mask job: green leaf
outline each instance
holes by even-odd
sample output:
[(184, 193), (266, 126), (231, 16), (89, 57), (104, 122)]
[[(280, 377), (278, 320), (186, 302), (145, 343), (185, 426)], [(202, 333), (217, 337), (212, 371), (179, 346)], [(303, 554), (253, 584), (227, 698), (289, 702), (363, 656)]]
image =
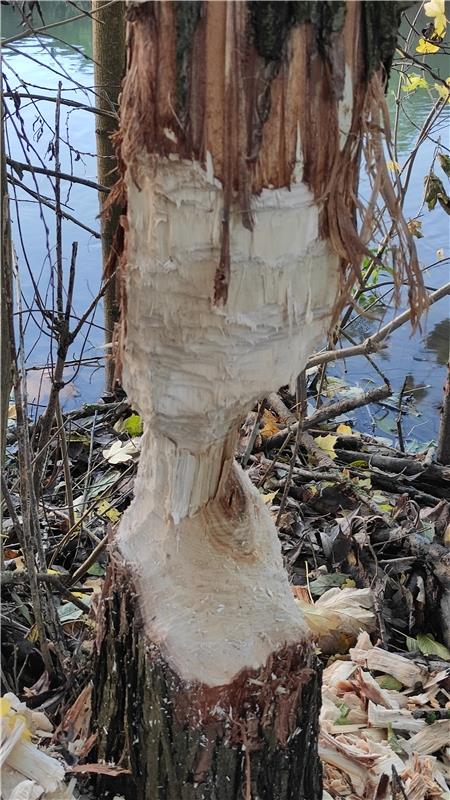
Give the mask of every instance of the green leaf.
[(309, 587), (312, 594), (319, 596), (323, 594), (328, 589), (342, 586), (348, 578), (348, 576), (340, 573), (332, 573), (330, 574), (320, 575), (318, 578), (309, 583)]
[(421, 527), (420, 534), (425, 537), (431, 542), (435, 536), (435, 523), (431, 522), (422, 522)]
[(388, 735), (388, 743), (392, 750), (397, 753), (403, 752), (403, 750), (396, 735), (394, 731), (391, 723), (388, 723), (387, 727)]
[(103, 566), (98, 562), (96, 562), (87, 570), (87, 574), (91, 575), (92, 576), (99, 576), (101, 577), (105, 575), (105, 570)]
[(143, 425), (141, 416), (134, 412), (131, 415), (123, 419), (119, 419), (114, 426), (114, 430), (118, 433), (128, 433), (131, 437), (138, 436), (142, 435), (143, 431)]
[(350, 709), (344, 702), (338, 706), (340, 712), (334, 724), (339, 725), (344, 725), (348, 724), (348, 717)]
[(381, 688), (386, 690), (399, 691), (403, 688), (403, 684), (391, 675), (385, 674), (377, 677), (375, 679)]
[(450, 156), (442, 154), (438, 154), (438, 160), (442, 169), (445, 172), (446, 176), (450, 178)]
[(436, 203), (438, 202), (447, 214), (450, 214), (450, 198), (448, 197), (443, 184), (441, 180), (436, 176), (434, 172), (430, 172), (428, 176), (426, 176), (424, 180), (425, 186), (425, 201), (430, 211), (436, 207)]
[(82, 617), (84, 612), (73, 603), (72, 602), (68, 602), (58, 607), (58, 615), (60, 620), (63, 624), (69, 622), (74, 621)]
[(411, 652), (417, 651), (419, 649), (417, 640), (414, 638), (407, 636), (406, 639), (406, 646), (408, 651)]
[(450, 650), (444, 645), (438, 642), (436, 642), (432, 634), (417, 634), (417, 642), (419, 650), (425, 655), (434, 655), (446, 661), (450, 661)]
[(141, 416), (136, 413), (133, 413), (123, 421), (123, 425), (124, 429), (131, 437), (136, 436), (142, 435), (143, 431), (143, 425), (142, 421)]

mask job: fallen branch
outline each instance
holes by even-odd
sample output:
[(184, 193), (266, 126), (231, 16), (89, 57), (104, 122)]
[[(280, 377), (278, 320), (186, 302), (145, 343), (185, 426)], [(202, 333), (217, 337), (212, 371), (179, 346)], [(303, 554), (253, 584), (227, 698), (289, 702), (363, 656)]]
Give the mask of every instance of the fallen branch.
[(446, 483), (450, 483), (450, 468), (433, 464), (425, 464), (413, 458), (403, 457), (395, 457), (357, 451), (337, 449), (335, 451), (341, 460), (350, 463), (356, 460), (364, 461), (370, 466), (391, 473), (408, 476), (412, 478), (420, 477), (425, 478), (431, 481), (442, 481)]
[[(345, 399), (321, 408), (303, 421), (303, 430), (311, 429), (323, 422), (350, 411), (374, 402), (378, 402), (390, 396), (392, 391), (390, 386), (387, 385), (367, 391), (356, 398)], [(298, 427), (298, 422), (288, 428), (284, 428), (274, 435), (266, 439), (264, 444), (265, 449), (269, 449), (280, 446), (288, 435), (296, 431)]]
[[(307, 369), (336, 360), (339, 360), (360, 355), (365, 355), (377, 352), (382, 341), (388, 337), (392, 332), (400, 327), (411, 318), (411, 309), (408, 309), (385, 325), (376, 333), (366, 338), (361, 344), (337, 350), (329, 351), (325, 351), (316, 355), (309, 359), (306, 366)], [(444, 297), (450, 295), (450, 282), (428, 295), (427, 303), (428, 307)]]
[[(49, 584), (58, 591), (86, 614), (90, 612), (90, 607), (74, 594), (69, 589), (62, 581), (70, 578), (69, 573), (36, 573), (36, 578), (38, 582)], [(19, 570), (14, 572), (6, 571), (1, 572), (1, 581), (2, 587), (9, 586), (14, 586), (30, 583), (30, 577), (29, 573), (23, 570)]]

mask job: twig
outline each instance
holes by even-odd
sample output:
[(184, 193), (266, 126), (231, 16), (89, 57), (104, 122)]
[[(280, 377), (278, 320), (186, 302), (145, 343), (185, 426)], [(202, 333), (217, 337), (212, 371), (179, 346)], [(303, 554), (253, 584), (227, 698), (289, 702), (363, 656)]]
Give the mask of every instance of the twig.
[(1, 478), (1, 484), (2, 498), (5, 502), (13, 527), (18, 542), (22, 541), (23, 534), (21, 525), (13, 503), (9, 489), (6, 482), (4, 471), (2, 471)]
[[(36, 576), (37, 582), (49, 584), (59, 591), (62, 595), (67, 597), (70, 601), (85, 613), (89, 613), (90, 607), (81, 600), (68, 589), (62, 581), (70, 578), (70, 573), (41, 573), (37, 572)], [(30, 574), (21, 569), (16, 571), (3, 571), (1, 574), (1, 582), (2, 586), (14, 586), (26, 583), (30, 583)]]
[[(77, 109), (93, 113), (97, 115), (117, 119), (117, 113), (107, 111), (95, 106), (90, 106), (73, 100), (61, 99), (60, 104)], [(8, 91), (3, 93), (3, 98), (17, 98), (49, 102), (56, 102), (56, 97), (47, 95), (35, 94), (27, 92)]]
[[(13, 177), (12, 175), (8, 174), (7, 178), (8, 182), (24, 191), (35, 199), (41, 204), (56, 212), (55, 205), (40, 195), (39, 193), (32, 190), (25, 184)], [(74, 217), (66, 211), (60, 210), (60, 214), (62, 217), (75, 224), (99, 240), (101, 238), (101, 234), (83, 223)]]
[(257, 484), (258, 489), (262, 487), (277, 464), (277, 460), (282, 454), (285, 450), (292, 439), (293, 434), (290, 430), (287, 437), (284, 440), (281, 446), (278, 451), (275, 455), (271, 462), (269, 462), (268, 466), (265, 472)]
[[(67, 19), (54, 22), (39, 28), (34, 29), (29, 25), (29, 29), (22, 32), (11, 37), (3, 39), (0, 43), (3, 47), (13, 42), (41, 33), (45, 33), (49, 30), (62, 25), (67, 24), (84, 18), (88, 15), (84, 12), (68, 19)], [(111, 5), (120, 1), (118, 0), (112, 0), (106, 5)]]
[[(369, 390), (356, 398), (345, 399), (321, 408), (303, 421), (303, 426), (302, 430), (308, 430), (327, 420), (363, 406), (387, 398), (391, 393), (391, 387), (388, 385)], [(297, 431), (299, 423), (295, 423), (292, 427), (283, 429), (273, 436), (265, 440), (265, 447), (269, 449), (280, 446), (288, 434)]]
[(65, 485), (66, 501), (70, 528), (76, 524), (74, 509), (72, 485), (72, 481), (68, 454), (67, 441), (65, 433), (64, 422), (62, 416), (60, 403), (58, 394), (56, 401), (55, 411), (56, 413), (56, 419), (59, 429), (61, 452), (63, 466)]
[[(412, 310), (408, 309), (396, 317), (384, 326), (376, 333), (366, 338), (361, 344), (335, 351), (327, 351), (318, 354), (309, 359), (305, 368), (310, 368), (328, 362), (347, 358), (359, 355), (366, 355), (377, 351), (381, 342), (397, 329), (410, 319)], [(450, 294), (450, 283), (448, 283), (433, 292), (428, 296), (427, 303), (428, 307), (444, 297)]]
[(63, 311), (63, 271), (62, 248), (62, 232), (61, 201), (60, 194), (61, 190), (60, 171), (61, 171), (60, 154), (60, 102), (61, 98), (62, 82), (59, 80), (55, 109), (55, 126), (54, 145), (55, 173), (55, 185), (54, 189), (55, 201), (55, 205), (56, 245), (55, 249), (56, 253), (56, 274), (57, 282), (56, 305), (58, 316), (62, 319)]
[(107, 534), (98, 544), (79, 568), (75, 572), (72, 576), (70, 580), (70, 586), (78, 582), (85, 575), (88, 570), (96, 561), (101, 552), (105, 549), (108, 542), (108, 535)]
[[(6, 299), (8, 312), (7, 317), (10, 327), (11, 357), (13, 368), (13, 382), (17, 424), (17, 432), (19, 444), (18, 453), (20, 480), (21, 509), (23, 522), (20, 541), (23, 554), (30, 578), (30, 592), (35, 621), (44, 665), (49, 675), (54, 675), (54, 666), (52, 660), (44, 621), (45, 603), (45, 597), (40, 595), (36, 573), (35, 555), (37, 551), (41, 568), (45, 570), (45, 558), (43, 558), (42, 542), (39, 542), (39, 531), (33, 533), (31, 507), (33, 490), (31, 474), (31, 459), (26, 412), (26, 384), (23, 360), (23, 327), (19, 316), (19, 330), (22, 366), (20, 372), (17, 358), (12, 310), (12, 296)], [(21, 300), (20, 285), (17, 292), (19, 307)]]
[(80, 517), (73, 528), (71, 528), (67, 531), (62, 540), (58, 543), (48, 565), (51, 567), (59, 554), (71, 538), (74, 533), (84, 520), (93, 510), (100, 500), (108, 496), (108, 493), (112, 491), (117, 483), (119, 483), (124, 477), (127, 474), (133, 469), (133, 465), (130, 465), (130, 467), (124, 470), (113, 484), (105, 488), (105, 490), (96, 496), (94, 503), (89, 507), (86, 510)]
[(14, 160), (9, 157), (6, 157), (6, 162), (15, 172), (19, 173), (25, 171), (49, 176), (73, 183), (78, 183), (105, 193), (109, 193), (110, 189), (107, 187), (90, 180), (74, 175), (67, 173), (58, 172), (49, 168), (39, 167)]
[(399, 396), (398, 407), (398, 414), (396, 419), (396, 423), (399, 443), (399, 448), (402, 453), (405, 453), (404, 440), (402, 426), (402, 404), (403, 398), (407, 383), (407, 377), (405, 377)]
[(297, 380), (297, 389), (298, 421), (296, 424), (296, 436), (290, 462), (288, 474), (286, 478), (280, 505), (275, 524), (279, 525), (280, 520), (284, 510), (291, 484), (293, 472), (297, 458), (298, 451), (303, 430), (303, 423), (306, 411), (307, 404), (306, 385), (306, 374), (304, 369), (300, 374)]
[(248, 442), (244, 453), (242, 457), (241, 463), (242, 469), (246, 466), (253, 449), (260, 426), (260, 423), (263, 416), (264, 411), (267, 406), (267, 400), (265, 397), (260, 404)]
[(94, 438), (96, 425), (97, 415), (97, 410), (95, 410), (93, 423), (91, 428), (90, 443), (88, 459), (86, 474), (85, 478), (83, 491), (83, 495), (80, 512), (82, 516), (86, 506), (90, 479), (92, 459), (93, 454), (94, 442)]

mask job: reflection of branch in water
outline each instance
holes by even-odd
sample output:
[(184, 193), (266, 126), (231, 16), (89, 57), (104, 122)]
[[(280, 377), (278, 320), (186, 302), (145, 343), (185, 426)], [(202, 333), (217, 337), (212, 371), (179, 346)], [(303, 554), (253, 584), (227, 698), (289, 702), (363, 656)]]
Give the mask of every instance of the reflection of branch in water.
[(448, 317), (438, 322), (426, 337), (425, 342), (427, 349), (434, 351), (436, 354), (436, 359), (438, 364), (444, 365), (448, 362), (449, 356), (450, 328), (450, 318)]

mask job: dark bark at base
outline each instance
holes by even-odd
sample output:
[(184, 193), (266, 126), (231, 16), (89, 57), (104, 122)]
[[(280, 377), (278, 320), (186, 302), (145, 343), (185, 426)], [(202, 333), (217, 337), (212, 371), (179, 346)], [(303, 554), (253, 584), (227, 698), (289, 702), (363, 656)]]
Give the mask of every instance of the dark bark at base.
[(129, 775), (112, 778), (101, 776), (97, 797), (106, 798), (122, 792), (126, 800), (296, 800), (319, 800), (322, 796), (322, 772), (317, 750), (318, 720), (320, 705), (320, 668), (314, 656), (302, 646), (292, 646), (274, 654), (261, 670), (242, 673), (229, 685), (215, 688), (183, 683), (163, 659), (158, 649), (146, 640), (140, 621), (137, 598), (125, 568), (116, 561), (109, 569), (101, 608), (93, 709), (97, 732), (97, 758), (130, 769)]

